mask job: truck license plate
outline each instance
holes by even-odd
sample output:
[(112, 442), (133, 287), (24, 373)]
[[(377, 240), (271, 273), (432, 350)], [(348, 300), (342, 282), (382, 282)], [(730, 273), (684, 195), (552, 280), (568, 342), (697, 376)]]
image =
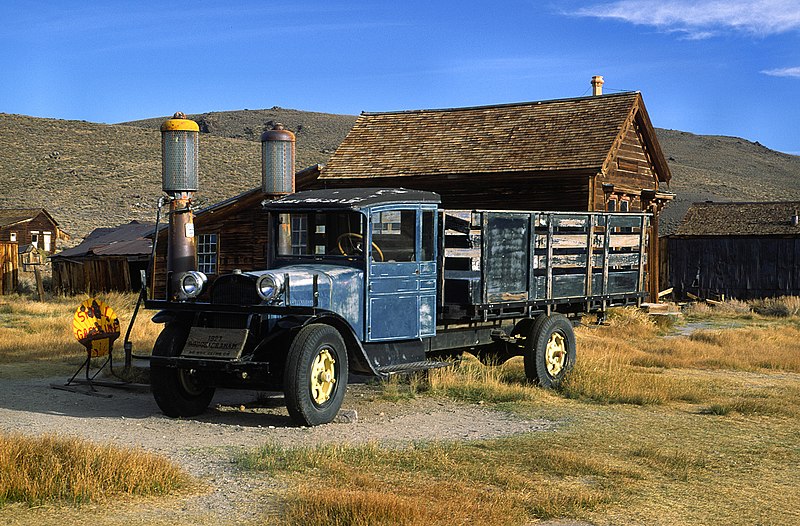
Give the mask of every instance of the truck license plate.
[(248, 329), (231, 329), (192, 327), (181, 355), (185, 357), (203, 358), (224, 359), (234, 360), (240, 357), (247, 339)]

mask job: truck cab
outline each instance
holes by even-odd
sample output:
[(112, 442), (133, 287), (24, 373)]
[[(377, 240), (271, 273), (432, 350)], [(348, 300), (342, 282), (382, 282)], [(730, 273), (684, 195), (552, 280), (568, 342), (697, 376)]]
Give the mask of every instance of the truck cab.
[(157, 318), (167, 323), (155, 346), (151, 363), (155, 399), (166, 415), (189, 416), (205, 411), (216, 386), (284, 390), (291, 417), (307, 426), (330, 421), (339, 409), (349, 371), (372, 375), (387, 375), (386, 367), (409, 366), (423, 368), (440, 364), (427, 361), (419, 342), (436, 334), (437, 266), (437, 209), (441, 198), (435, 193), (400, 189), (344, 189), (301, 192), (263, 203), (265, 213), (270, 214), (269, 269), (221, 275), (207, 292), (205, 275), (193, 270), (179, 278), (181, 302), (148, 301), (148, 307), (163, 309)]

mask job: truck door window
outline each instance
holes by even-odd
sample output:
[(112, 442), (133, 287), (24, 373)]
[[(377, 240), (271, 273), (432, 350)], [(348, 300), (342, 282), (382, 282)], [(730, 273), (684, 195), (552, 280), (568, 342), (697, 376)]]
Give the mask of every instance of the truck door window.
[(434, 244), (434, 211), (430, 210), (426, 210), (422, 212), (422, 248), (421, 261), (431, 261), (435, 259)]
[(364, 231), (362, 215), (355, 212), (318, 212), (314, 213), (300, 213), (278, 214), (279, 221), (277, 251), (278, 256), (311, 256), (315, 257), (332, 256), (340, 256), (357, 257), (363, 255), (363, 239)]
[(371, 218), (372, 232), (372, 239), (371, 256), (373, 262), (407, 262), (416, 260), (416, 210), (397, 210), (393, 211), (374, 212)]

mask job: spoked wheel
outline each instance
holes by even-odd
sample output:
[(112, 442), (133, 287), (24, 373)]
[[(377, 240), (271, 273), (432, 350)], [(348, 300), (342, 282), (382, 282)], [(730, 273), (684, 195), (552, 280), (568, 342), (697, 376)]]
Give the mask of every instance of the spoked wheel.
[(288, 411), (293, 420), (298, 424), (312, 426), (331, 422), (337, 414), (342, 404), (346, 388), (348, 373), (348, 362), (345, 344), (339, 332), (333, 327), (323, 324), (312, 324), (301, 329), (290, 346), (284, 376), (284, 392)]
[[(199, 371), (171, 368), (154, 364), (150, 367), (151, 387), (156, 403), (165, 415), (172, 417), (187, 417), (196, 416), (204, 412), (210, 404), (215, 391), (205, 375)], [(155, 343), (153, 351), (153, 356), (178, 356), (182, 350), (188, 336), (188, 327), (174, 323), (165, 326)]]
[(541, 315), (535, 320), (527, 340), (524, 352), (524, 364), (526, 376), (529, 380), (543, 387), (550, 388), (558, 387), (568, 372), (574, 365), (576, 357), (576, 348), (574, 332), (570, 321), (560, 313), (550, 315)]

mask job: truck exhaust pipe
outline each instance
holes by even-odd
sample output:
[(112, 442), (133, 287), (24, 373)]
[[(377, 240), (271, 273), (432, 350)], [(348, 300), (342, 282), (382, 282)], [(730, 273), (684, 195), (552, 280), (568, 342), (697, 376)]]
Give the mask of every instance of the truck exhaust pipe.
[(193, 220), (192, 201), (194, 194), (198, 189), (198, 148), (199, 126), (194, 121), (187, 119), (183, 113), (179, 112), (161, 125), (162, 143), (162, 188), (169, 198), (169, 219), (167, 265), (167, 299), (171, 301), (179, 301), (180, 284), (179, 280), (181, 273), (197, 269), (196, 245)]

